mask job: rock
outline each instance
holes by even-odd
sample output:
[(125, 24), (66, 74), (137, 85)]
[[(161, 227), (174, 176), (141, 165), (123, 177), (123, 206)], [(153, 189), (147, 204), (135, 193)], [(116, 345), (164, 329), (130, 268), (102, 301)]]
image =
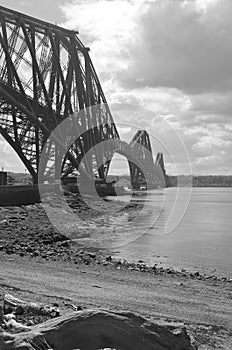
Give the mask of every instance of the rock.
[(210, 276), (207, 275), (203, 277), (206, 279), (211, 279), (215, 277), (214, 275), (208, 275)]
[[(223, 277), (222, 276), (221, 281), (225, 281), (223, 282), (227, 281), (227, 277)], [(214, 277), (214, 276), (213, 275), (213, 277)]]
[(14, 248), (12, 247), (7, 247), (5, 251), (7, 255), (8, 254), (9, 255), (14, 253)]
[(6, 325), (6, 329), (13, 330), (14, 332), (15, 333), (26, 332), (31, 330), (31, 327), (26, 326), (18, 322), (13, 318), (12, 318), (8, 320), (6, 320), (5, 325)]
[(9, 221), (5, 219), (1, 221), (0, 220), (0, 224), (4, 225), (8, 225), (9, 223)]
[(96, 258), (96, 253), (90, 252), (88, 252), (88, 256), (93, 259)]
[(20, 305), (18, 306), (17, 306), (15, 311), (15, 315), (23, 315), (25, 312), (25, 308)]
[(4, 315), (4, 318), (6, 322), (10, 321), (11, 320), (16, 318), (16, 317), (13, 313), (9, 313), (9, 314)]
[(128, 312), (111, 312), (99, 309), (97, 310), (85, 310), (71, 313), (53, 320), (50, 320), (42, 324), (31, 327), (31, 331), (24, 333), (12, 335), (4, 334), (0, 335), (1, 350), (46, 350), (51, 349), (60, 350), (64, 350), (80, 349), (84, 350), (109, 348), (135, 350), (194, 350), (198, 347), (191, 345), (191, 341), (184, 326), (180, 330), (170, 331), (167, 325), (161, 325), (147, 320), (135, 314)]
[(0, 288), (0, 331), (1, 329), (1, 324), (3, 323), (4, 319), (4, 312), (3, 314), (4, 306), (5, 294)]
[(27, 252), (32, 253), (33, 251), (32, 247), (28, 246), (26, 249)]

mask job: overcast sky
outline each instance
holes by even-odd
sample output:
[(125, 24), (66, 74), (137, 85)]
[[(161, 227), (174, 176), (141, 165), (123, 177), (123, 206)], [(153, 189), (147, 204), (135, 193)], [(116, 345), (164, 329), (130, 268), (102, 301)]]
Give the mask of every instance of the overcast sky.
[[(232, 102), (232, 0), (79, 0), (73, 1), (49, 0), (1, 0), (1, 5), (68, 28), (79, 30), (81, 41), (91, 49), (90, 53), (108, 102), (112, 104), (113, 117), (117, 123), (129, 123), (128, 127), (121, 125), (120, 130), (125, 140), (130, 139), (133, 129), (129, 124), (148, 129), (154, 139), (158, 138), (164, 145), (158, 150), (158, 143), (153, 142), (154, 153), (160, 150), (164, 151), (168, 170), (173, 171), (173, 166), (170, 162), (170, 150), (178, 165), (178, 172), (186, 173), (190, 170), (183, 153), (187, 151), (177, 145), (175, 133), (183, 140), (190, 157), (194, 174), (232, 174), (232, 124), (231, 120)], [(10, 150), (9, 146), (0, 141), (1, 152), (0, 157), (0, 166), (5, 166), (6, 170), (23, 170), (24, 168)]]

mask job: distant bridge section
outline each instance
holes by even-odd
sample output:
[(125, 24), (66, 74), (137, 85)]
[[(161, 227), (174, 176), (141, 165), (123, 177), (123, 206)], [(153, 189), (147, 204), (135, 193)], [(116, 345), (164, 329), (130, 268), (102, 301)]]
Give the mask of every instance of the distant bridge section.
[[(135, 135), (129, 144), (132, 152), (137, 161), (137, 163), (129, 162), (130, 170), (131, 175), (132, 187), (138, 189), (145, 186), (147, 189), (151, 189), (159, 187), (163, 188), (167, 186), (167, 178), (166, 171), (164, 165), (163, 153), (158, 153), (156, 159), (155, 164), (153, 158), (152, 148), (149, 135), (145, 130), (139, 130)], [(141, 166), (138, 165), (140, 161)]]

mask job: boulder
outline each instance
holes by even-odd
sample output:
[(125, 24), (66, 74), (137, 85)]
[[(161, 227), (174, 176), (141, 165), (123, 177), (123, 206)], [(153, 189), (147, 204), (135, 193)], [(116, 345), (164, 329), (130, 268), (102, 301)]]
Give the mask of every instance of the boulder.
[(86, 310), (70, 313), (55, 319), (52, 319), (42, 324), (31, 327), (31, 331), (25, 333), (13, 334), (10, 335), (5, 333), (0, 334), (0, 338), (1, 350), (46, 350), (50, 349), (57, 350), (71, 350), (75, 349), (90, 350), (109, 348), (124, 350), (139, 350), (143, 349), (150, 350), (192, 350), (197, 348), (191, 345), (191, 342), (185, 328), (181, 328), (178, 332), (169, 330), (167, 325), (162, 325), (152, 322), (130, 312), (112, 312), (98, 309), (96, 310)]

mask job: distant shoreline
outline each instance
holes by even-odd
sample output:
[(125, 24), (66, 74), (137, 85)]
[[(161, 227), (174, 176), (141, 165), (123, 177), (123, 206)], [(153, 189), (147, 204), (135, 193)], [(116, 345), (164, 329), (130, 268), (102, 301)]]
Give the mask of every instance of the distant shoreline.
[(190, 185), (190, 184), (194, 187), (232, 187), (232, 175), (206, 175), (202, 176), (194, 175), (179, 175), (177, 176), (169, 176), (170, 186), (173, 187), (179, 186), (180, 187), (185, 187)]
[[(194, 187), (232, 187), (232, 175), (169, 175), (167, 174), (169, 181), (168, 187), (176, 187), (177, 185), (180, 187), (186, 187), (190, 185)], [(10, 185), (19, 184), (23, 185), (24, 184), (32, 184), (32, 180), (29, 174), (8, 172), (8, 184)], [(110, 175), (106, 178), (109, 182), (116, 179), (118, 180), (121, 178), (130, 180), (130, 176), (124, 175), (118, 176), (114, 175)]]
[[(194, 184), (190, 187), (199, 188), (231, 188), (232, 186), (232, 185), (224, 185), (218, 184), (212, 185), (198, 184), (196, 185)], [(178, 186), (177, 185), (175, 186), (170, 186), (172, 187), (189, 187), (189, 185), (181, 184), (178, 183)]]

